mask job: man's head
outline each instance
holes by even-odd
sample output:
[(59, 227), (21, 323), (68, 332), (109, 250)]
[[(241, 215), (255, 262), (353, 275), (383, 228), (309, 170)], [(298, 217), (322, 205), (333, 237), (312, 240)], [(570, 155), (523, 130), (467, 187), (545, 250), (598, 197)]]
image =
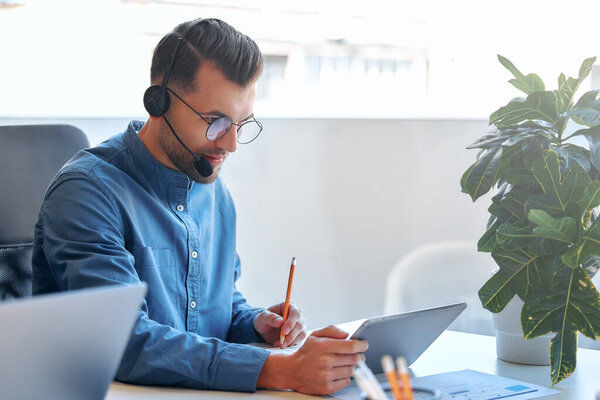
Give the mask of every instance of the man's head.
[(262, 55), (256, 43), (250, 38), (242, 34), (226, 23), (217, 19), (204, 19), (199, 22), (193, 21), (185, 22), (179, 25), (171, 32), (161, 39), (154, 51), (151, 68), (151, 82), (156, 85), (160, 85), (168, 67), (169, 61), (177, 41), (188, 27), (194, 24), (191, 30), (186, 35), (184, 42), (180, 47), (172, 69), (170, 73), (168, 85), (177, 91), (185, 94), (196, 89), (194, 79), (196, 73), (202, 64), (208, 62), (212, 63), (221, 70), (227, 79), (243, 87), (254, 83), (262, 71), (263, 63)]
[[(213, 182), (216, 178), (222, 162), (229, 152), (235, 151), (238, 127), (253, 117), (252, 113), (256, 81), (262, 70), (262, 56), (255, 42), (224, 22), (216, 19), (206, 19), (201, 21), (192, 21), (181, 24), (160, 40), (154, 52), (151, 68), (151, 80), (153, 85), (162, 85), (164, 77), (168, 74), (165, 91), (169, 98), (168, 107), (163, 118), (151, 118), (150, 127), (140, 132), (140, 136), (153, 155), (162, 163), (168, 167), (182, 171), (195, 181), (203, 183)], [(183, 142), (199, 157), (204, 157), (213, 165), (214, 173), (206, 178), (202, 177), (193, 166), (194, 159), (177, 140), (169, 128), (169, 123)], [(219, 117), (229, 117), (234, 124), (225, 135), (215, 140), (210, 140), (206, 130)], [(178, 41), (181, 41), (171, 68), (169, 64)], [(223, 121), (217, 121), (211, 131)]]

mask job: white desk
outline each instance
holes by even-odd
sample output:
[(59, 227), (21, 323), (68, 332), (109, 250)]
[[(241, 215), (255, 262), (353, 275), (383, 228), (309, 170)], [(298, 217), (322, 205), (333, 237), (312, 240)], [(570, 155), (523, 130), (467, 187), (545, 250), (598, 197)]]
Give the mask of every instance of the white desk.
[[(503, 362), (497, 359), (494, 337), (459, 332), (445, 331), (410, 368), (416, 376), (422, 376), (465, 369), (470, 369), (524, 381), (550, 388), (549, 367), (527, 366)], [(173, 388), (146, 387), (113, 383), (110, 388), (106, 400), (140, 400), (144, 399), (183, 400), (215, 398), (234, 399), (244, 398), (263, 399), (285, 398), (294, 399), (308, 399), (316, 397), (290, 392), (261, 390), (253, 394), (245, 394), (233, 392), (201, 391)], [(562, 393), (547, 397), (550, 400), (595, 400), (595, 394), (600, 391), (600, 352), (595, 350), (579, 349), (578, 351), (576, 371), (571, 376), (554, 387)]]

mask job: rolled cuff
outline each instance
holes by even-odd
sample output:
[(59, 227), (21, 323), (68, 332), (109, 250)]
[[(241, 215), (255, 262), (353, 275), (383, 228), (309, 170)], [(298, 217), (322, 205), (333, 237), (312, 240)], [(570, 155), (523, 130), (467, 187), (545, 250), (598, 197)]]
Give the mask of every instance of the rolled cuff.
[(234, 321), (233, 322), (230, 329), (229, 341), (233, 343), (242, 343), (263, 342), (264, 340), (256, 334), (254, 327), (254, 320), (258, 314), (265, 310), (263, 308), (252, 308), (244, 311), (243, 314)]
[(270, 351), (261, 348), (244, 345), (230, 345), (222, 354), (217, 369), (215, 388), (222, 390), (228, 390), (250, 392), (255, 392), (257, 388), (257, 383), (258, 377), (266, 360), (270, 353)]

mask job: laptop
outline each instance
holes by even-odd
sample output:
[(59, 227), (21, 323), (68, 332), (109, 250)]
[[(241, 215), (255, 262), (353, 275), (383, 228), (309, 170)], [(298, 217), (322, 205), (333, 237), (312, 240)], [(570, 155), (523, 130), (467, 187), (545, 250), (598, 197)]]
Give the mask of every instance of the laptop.
[(366, 319), (350, 338), (367, 340), (370, 344), (365, 354), (367, 366), (371, 369), (374, 374), (383, 372), (381, 361), (382, 356), (389, 355), (394, 359), (399, 356), (405, 357), (408, 365), (412, 364), (440, 335), (458, 316), (466, 307), (466, 303), (458, 303), (399, 314)]
[(137, 312), (146, 292), (146, 284), (130, 286), (119, 285), (36, 296), (0, 304), (0, 399), (21, 400), (39, 399), (56, 400), (100, 400), (104, 398), (114, 377), (134, 324)]

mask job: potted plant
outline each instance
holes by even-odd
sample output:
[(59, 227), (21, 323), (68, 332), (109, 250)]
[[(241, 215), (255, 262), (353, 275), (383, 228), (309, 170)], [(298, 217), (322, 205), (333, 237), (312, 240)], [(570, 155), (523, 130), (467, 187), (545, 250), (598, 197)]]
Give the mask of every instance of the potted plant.
[(565, 379), (574, 371), (576, 364), (577, 332), (596, 340), (600, 337), (600, 296), (591, 279), (600, 266), (600, 220), (596, 209), (600, 204), (600, 101), (597, 89), (586, 92), (574, 103), (574, 95), (581, 83), (591, 71), (595, 58), (585, 59), (576, 78), (558, 76), (558, 89), (548, 91), (538, 75), (521, 73), (509, 60), (499, 55), (499, 62), (515, 76), (509, 82), (527, 95), (514, 99), (491, 114), (489, 122), (494, 129), (466, 148), (480, 149), (476, 162), (467, 169), (461, 180), (462, 191), (470, 195), (474, 201), (496, 186), (498, 190), (492, 198), (486, 231), (478, 242), (478, 251), (490, 252), (500, 269), (480, 288), (479, 295), (483, 307), (495, 313), (501, 312), (516, 294), (524, 303), (521, 312), (521, 325), (524, 338), (529, 339), (551, 333), (555, 334), (550, 343), (549, 357), (553, 384)]

